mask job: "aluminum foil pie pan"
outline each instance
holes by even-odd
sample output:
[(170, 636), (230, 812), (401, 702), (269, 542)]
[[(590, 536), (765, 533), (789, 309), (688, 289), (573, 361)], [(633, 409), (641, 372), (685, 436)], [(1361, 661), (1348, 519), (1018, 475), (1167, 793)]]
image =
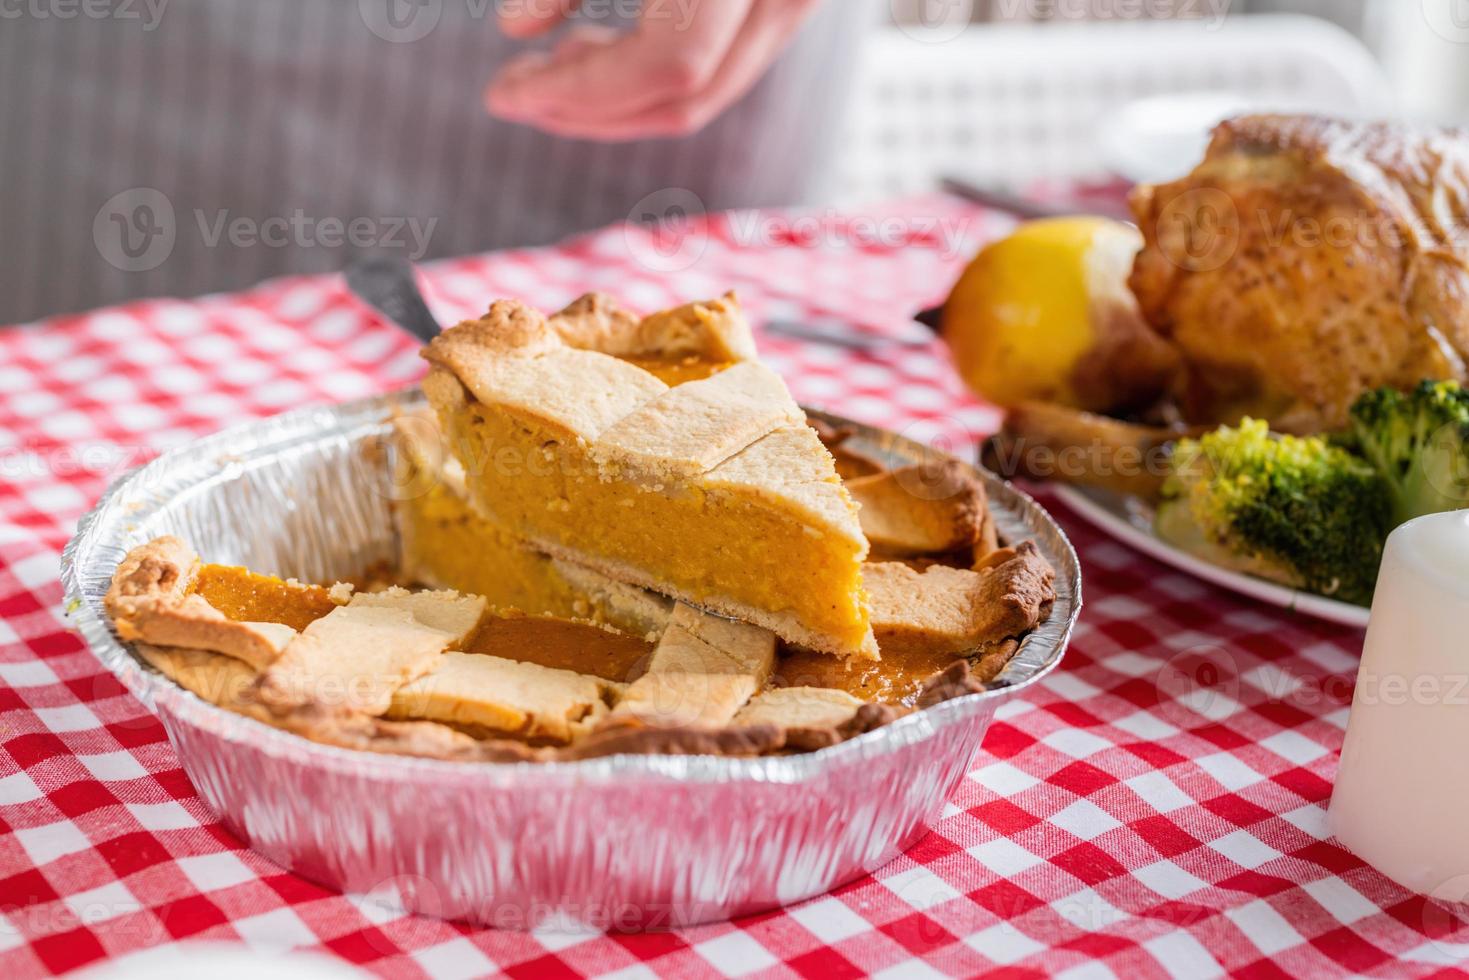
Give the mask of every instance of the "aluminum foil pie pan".
[[(426, 914), (515, 929), (562, 921), (604, 930), (684, 925), (755, 912), (817, 895), (878, 867), (923, 836), (958, 781), (968, 772), (998, 704), (1056, 667), (1082, 604), (1079, 563), (1064, 533), (1030, 497), (982, 471), (1001, 535), (1010, 540), (1032, 538), (1057, 571), (1057, 599), (1049, 620), (1028, 636), (991, 691), (952, 700), (821, 752), (767, 758), (620, 756), (564, 763), (471, 764), (358, 752), (317, 744), (211, 705), (178, 687), (135, 657), (113, 631), (101, 605), (111, 574), (128, 549), (161, 534), (178, 534), (209, 560), (325, 582), (346, 577), (397, 555), (387, 426), (394, 413), (422, 406), (421, 395), (411, 392), (291, 413), (234, 428), (168, 453), (116, 482), (85, 518), (62, 556), (62, 578), (74, 623), (99, 659), (161, 720), (191, 782), (229, 828), (271, 860), (315, 881)], [(812, 414), (857, 432), (850, 445), (893, 464), (915, 462), (933, 451), (895, 435), (821, 413)]]

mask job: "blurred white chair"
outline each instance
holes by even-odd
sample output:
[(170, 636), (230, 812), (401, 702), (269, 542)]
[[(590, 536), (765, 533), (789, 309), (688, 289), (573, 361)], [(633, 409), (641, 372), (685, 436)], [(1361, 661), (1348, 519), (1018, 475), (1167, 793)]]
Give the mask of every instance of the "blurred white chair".
[(1307, 109), (1349, 115), (1382, 115), (1394, 110), (1386, 77), (1363, 44), (1342, 28), (1314, 18), (1286, 15), (1231, 17), (1220, 23), (1157, 21), (1075, 24), (974, 26), (955, 37), (912, 29), (885, 28), (871, 39), (828, 199), (851, 202), (931, 190), (941, 175), (958, 175), (980, 184), (1018, 186), (1034, 180), (1099, 178), (1108, 175), (1097, 143), (1101, 124), (1137, 99), (1169, 93), (1216, 92), (1283, 109)]

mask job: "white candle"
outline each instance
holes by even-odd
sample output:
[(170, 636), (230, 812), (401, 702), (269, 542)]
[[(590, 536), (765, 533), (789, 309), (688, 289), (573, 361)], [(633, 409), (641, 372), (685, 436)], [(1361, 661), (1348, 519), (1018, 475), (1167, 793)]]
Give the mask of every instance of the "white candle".
[(1418, 892), (1430, 893), (1469, 872), (1469, 510), (1420, 518), (1396, 529), (1387, 541), (1329, 816), (1331, 829), (1344, 845), (1395, 881)]

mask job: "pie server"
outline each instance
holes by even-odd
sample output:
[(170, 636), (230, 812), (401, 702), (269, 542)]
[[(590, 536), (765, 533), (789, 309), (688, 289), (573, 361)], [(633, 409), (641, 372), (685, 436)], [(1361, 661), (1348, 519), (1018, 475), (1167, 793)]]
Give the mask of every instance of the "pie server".
[(416, 283), (413, 266), (408, 260), (393, 256), (369, 256), (355, 261), (343, 272), (346, 283), (353, 294), (426, 345), (441, 332), (441, 327), (429, 309)]
[[(404, 259), (392, 256), (373, 256), (352, 262), (344, 272), (344, 278), (353, 294), (420, 341), (427, 343), (441, 331), (441, 327), (428, 308), (418, 287), (412, 264)], [(857, 350), (875, 350), (897, 346), (926, 346), (932, 343), (933, 336), (886, 336), (856, 331), (839, 322), (810, 324), (789, 320), (769, 320), (763, 326), (765, 332), (798, 340)]]

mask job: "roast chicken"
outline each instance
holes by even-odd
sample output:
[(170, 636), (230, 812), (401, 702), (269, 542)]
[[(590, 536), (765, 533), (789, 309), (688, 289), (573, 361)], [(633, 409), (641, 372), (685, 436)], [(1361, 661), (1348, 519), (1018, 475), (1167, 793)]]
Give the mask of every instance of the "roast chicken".
[(1146, 321), (1180, 351), (1184, 365), (1173, 392), (1185, 418), (1192, 423), (1235, 423), (1245, 414), (1268, 420), (1278, 432), (1313, 433), (1339, 429), (1360, 392), (1384, 385), (1409, 387), (1424, 378), (1469, 380), (1469, 133), (1383, 123), (1359, 124), (1311, 117), (1266, 115), (1235, 119), (1218, 127), (1203, 164), (1178, 182), (1137, 189), (1131, 203), (1145, 242), (1132, 270), (1131, 285)]

